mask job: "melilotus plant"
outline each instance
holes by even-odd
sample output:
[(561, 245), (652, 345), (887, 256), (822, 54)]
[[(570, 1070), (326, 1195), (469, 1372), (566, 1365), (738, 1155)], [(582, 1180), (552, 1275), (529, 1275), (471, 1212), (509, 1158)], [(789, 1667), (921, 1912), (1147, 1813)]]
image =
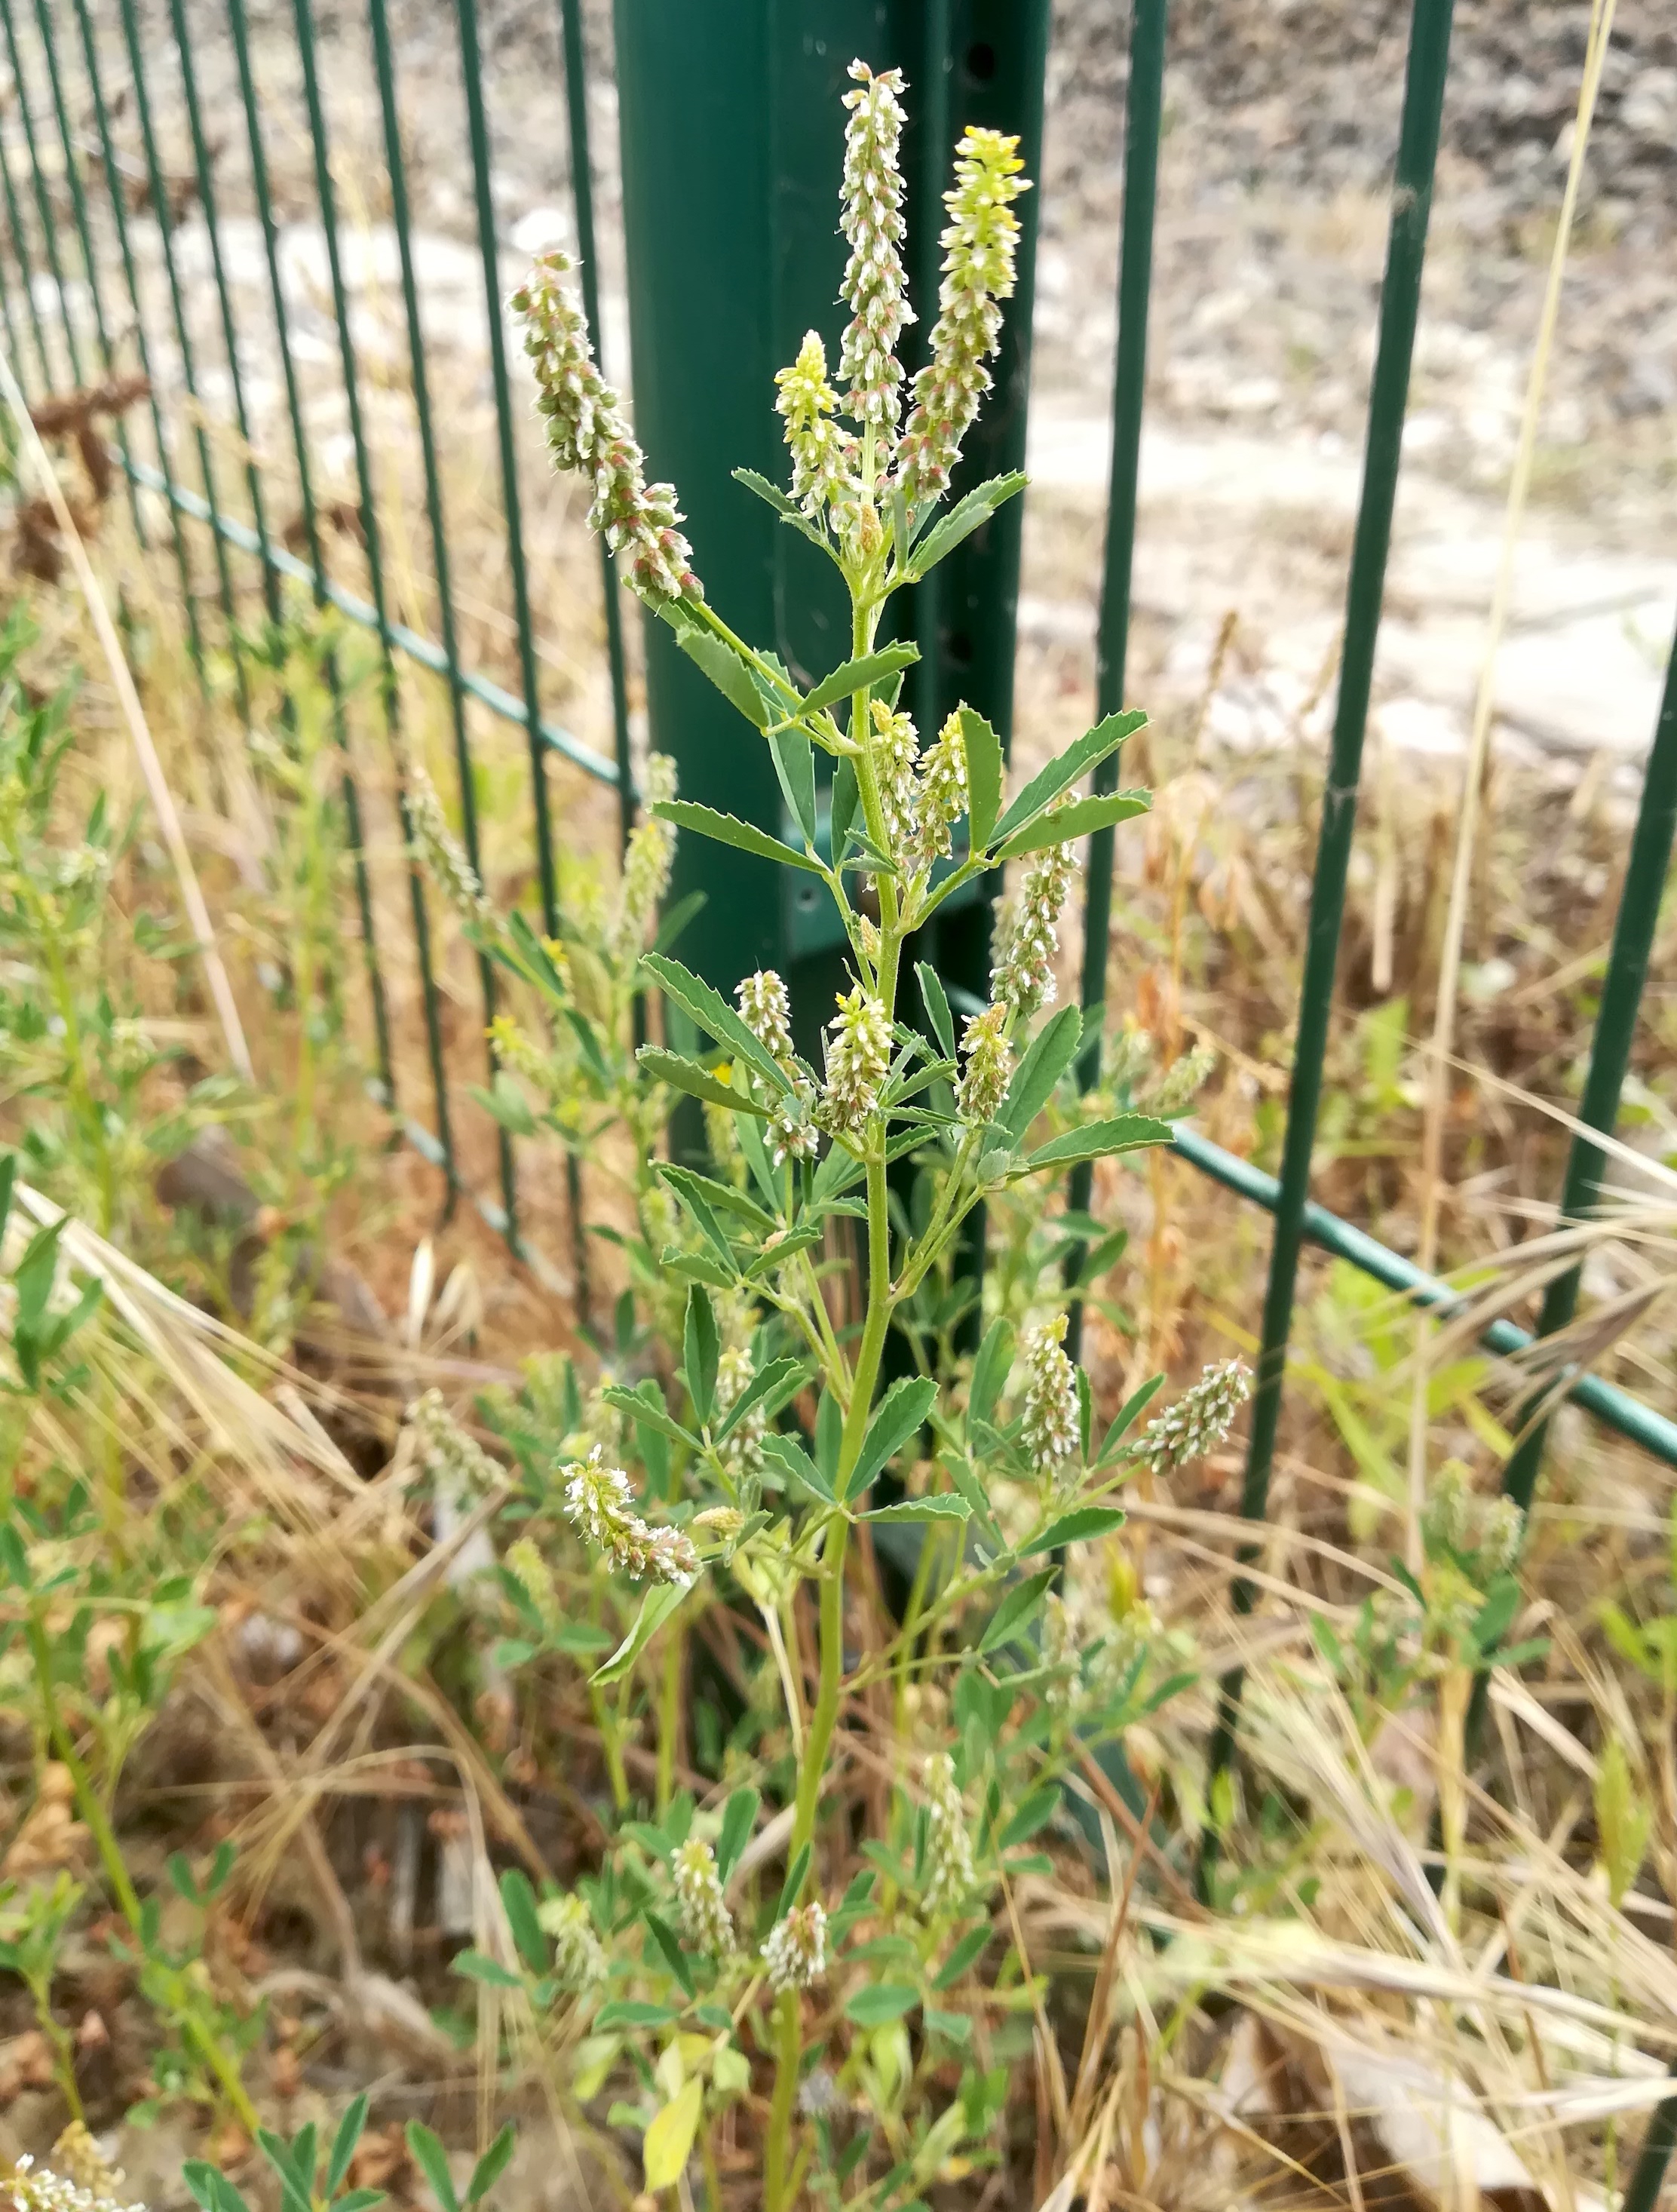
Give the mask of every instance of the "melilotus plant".
[[(888, 1337), (951, 1257), (975, 1208), (1033, 1178), (1048, 1195), (1071, 1165), (1161, 1141), (1165, 1121), (1080, 1097), (1069, 1076), (1085, 1029), (1076, 1006), (1053, 1012), (1057, 931), (1082, 836), (1144, 811), (1144, 794), (1074, 795), (1144, 717), (1118, 713), (1076, 739), (1007, 802), (997, 734), (965, 705), (925, 745), (897, 696), (914, 645), (876, 642), (883, 611), (1024, 486), (1011, 474), (943, 507), (951, 476), (984, 392), (1014, 271), (1021, 174), (1014, 139), (973, 128), (959, 140), (930, 356), (904, 403), (900, 75), (853, 65), (842, 195), (849, 310), (835, 385), (814, 331), (776, 380), (792, 467), (790, 492), (738, 472), (846, 580), (852, 608), (852, 657), (809, 689), (732, 630), (701, 588), (671, 486), (650, 483), (616, 394), (601, 381), (562, 255), (543, 257), (515, 295), (554, 460), (592, 485), (592, 515), (633, 588), (772, 752), (793, 842), (677, 797), (655, 763), (638, 854), (601, 979), (580, 981), (574, 940), (551, 945), (490, 913), (440, 820), (420, 828), (483, 943), (542, 992), (596, 1103), (630, 1124), (650, 1274), (680, 1298), (668, 1369), (572, 1399), (561, 1424), (582, 1443), (539, 1467), (525, 1443), (521, 1531), (501, 1575), (522, 1626), (516, 1656), (565, 1649), (574, 1582), (543, 1534), (568, 1519), (595, 1559), (592, 1580), (651, 1586), (591, 1686), (609, 1755), (616, 1695), (660, 1638), (670, 1700), (680, 1694), (679, 1637), (729, 1591), (762, 1615), (791, 1747), (783, 1817), (762, 1827), (755, 1781), (708, 1809), (669, 1790), (661, 1740), (658, 1821), (625, 1820), (605, 1865), (574, 1895), (539, 1899), (520, 1875), (502, 1886), (510, 1949), (460, 1960), (461, 1972), (524, 1995), (575, 2050), (578, 2094), (633, 2077), (612, 2116), (642, 2128), (647, 2185), (673, 2187), (696, 2148), (714, 2199), (717, 2128), (732, 2136), (761, 2056), (764, 2202), (781, 2212), (804, 2191), (883, 2207), (918, 2199), (956, 2157), (986, 2158), (1006, 2089), (1001, 2030), (1041, 2002), (1012, 1950), (972, 1996), (991, 1939), (988, 1899), (1057, 1808), (1077, 1733), (1111, 1735), (1175, 1686), (1132, 1583), (1112, 1637), (1084, 1638), (1054, 1589), (1061, 1558), (1121, 1523), (1113, 1493), (1139, 1456), (1168, 1468), (1219, 1439), (1245, 1392), (1238, 1368), (1218, 1369), (1132, 1443), (1152, 1383), (1092, 1438), (1090, 1386), (1065, 1353), (1061, 1291), (989, 1325), (975, 1359), (955, 1370), (933, 1326), (908, 1335), (927, 1370), (883, 1383)], [(733, 1002), (645, 938), (650, 918), (634, 884), (663, 875), (677, 827), (813, 875), (835, 901), (851, 964), (818, 1070), (795, 1052), (787, 985), (772, 971), (741, 980)], [(1013, 862), (1021, 873), (998, 936), (988, 1003), (957, 1033), (937, 974), (917, 967), (929, 1036), (899, 1016), (905, 956), (915, 933), (963, 884)], [(894, 1711), (887, 1832), (862, 1840), (862, 1869), (836, 1893), (854, 1837), (823, 1818), (848, 1755), (843, 1717)], [(905, 1523), (919, 1550), (906, 1612), (881, 1638), (848, 1633), (858, 1528), (885, 1542)], [(653, 988), (712, 1044), (700, 1058), (631, 1039), (627, 1001)], [(575, 1141), (580, 1109), (544, 1054), (506, 1031), (501, 1057)], [(658, 1157), (671, 1093), (705, 1105), (714, 1174)], [(813, 1583), (818, 1619), (812, 1701), (798, 1657), (799, 1591)], [(830, 1255), (858, 1224), (864, 1268), (847, 1301)], [(816, 753), (831, 761), (830, 842), (817, 837)], [(914, 1206), (894, 1206), (889, 1171), (907, 1158), (920, 1170)], [(786, 1870), (757, 1896), (766, 1860)]]

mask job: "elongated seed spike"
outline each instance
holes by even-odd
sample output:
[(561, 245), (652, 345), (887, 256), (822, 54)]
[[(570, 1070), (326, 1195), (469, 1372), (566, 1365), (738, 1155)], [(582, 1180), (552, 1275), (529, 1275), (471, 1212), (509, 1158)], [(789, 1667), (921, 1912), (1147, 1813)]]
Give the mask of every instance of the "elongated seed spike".
[(617, 924), (614, 936), (619, 957), (630, 958), (641, 951), (668, 887), (676, 848), (677, 831), (674, 824), (652, 813), (652, 807), (674, 799), (677, 788), (676, 764), (670, 756), (654, 752), (649, 756), (644, 783), (647, 810), (632, 832), (624, 856)]
[(1149, 1424), (1142, 1437), (1142, 1450), (1157, 1475), (1200, 1458), (1221, 1443), (1251, 1394), (1251, 1373), (1239, 1358), (1218, 1364), (1206, 1364), (1199, 1381), (1161, 1415)]
[(927, 1864), (928, 1872), (923, 1902), (928, 1917), (958, 1909), (972, 1889), (975, 1878), (974, 1856), (964, 1804), (949, 1753), (938, 1753), (928, 1762), (926, 1772), (927, 1802)]
[(791, 1909), (774, 1927), (762, 1949), (772, 1987), (778, 1992), (811, 1989), (823, 1978), (826, 1967), (827, 1917), (819, 1901)]
[(1008, 1007), (996, 1003), (966, 1022), (962, 1042), (965, 1062), (957, 1097), (957, 1110), (964, 1121), (980, 1127), (994, 1119), (1006, 1094), (1013, 1064), (1013, 1051), (1006, 1034), (1010, 1014)]
[(694, 1950), (714, 1959), (727, 1958), (738, 1948), (732, 1917), (726, 1905), (714, 1851), (710, 1844), (690, 1837), (677, 1848), (672, 1857), (672, 1875), (680, 1907), (683, 1936)]
[(856, 442), (831, 419), (840, 406), (838, 395), (828, 380), (824, 349), (817, 332), (808, 331), (794, 362), (776, 373), (777, 409), (785, 423), (785, 440), (793, 461), (793, 497), (813, 520), (820, 520), (823, 507), (843, 507), (853, 503), (858, 494), (859, 453)]
[(860, 982), (849, 994), (838, 999), (838, 1015), (828, 1031), (825, 1089), (821, 1103), (822, 1116), (828, 1127), (850, 1134), (860, 1131), (874, 1108), (890, 1067), (891, 1034), (890, 1020), (881, 1002), (867, 995)]
[(945, 249), (938, 320), (933, 329), (929, 362), (914, 380), (914, 402), (901, 445), (899, 483), (910, 508), (945, 492), (962, 443), (993, 380), (986, 364), (997, 349), (1001, 325), (1000, 301), (1012, 295), (1019, 226), (1011, 205), (1028, 187), (1018, 155), (1018, 139), (990, 130), (969, 128), (957, 145), (954, 185), (944, 198), (951, 219), (940, 239)]
[(1074, 1366), (1062, 1348), (1067, 1325), (1066, 1315), (1062, 1313), (1026, 1332), (1024, 1351), (1027, 1381), (1022, 1431), (1026, 1451), (1038, 1476), (1053, 1476), (1078, 1453), (1080, 1441), (1080, 1411)]
[(909, 315), (900, 247), (903, 232), (899, 148), (905, 113), (900, 99), (905, 85), (899, 70), (875, 74), (859, 59), (849, 66), (857, 88), (843, 96), (848, 112), (842, 192), (842, 228), (851, 250), (842, 282), (842, 294), (853, 313), (844, 335), (839, 371), (850, 416), (874, 431), (876, 477), (883, 477), (896, 447), (903, 373), (896, 349)]
[(1032, 858), (1002, 933), (1002, 951), (991, 978), (992, 999), (1024, 1017), (1054, 1002), (1057, 987), (1052, 963), (1058, 950), (1058, 921), (1068, 892), (1074, 863), (1068, 846), (1050, 847)]
[(574, 264), (557, 250), (538, 258), (524, 283), (511, 295), (509, 305), (526, 326), (525, 343), (538, 386), (538, 404), (556, 468), (586, 477), (593, 490), (589, 522), (622, 560), (625, 581), (653, 609), (678, 599), (700, 599), (704, 594), (691, 568), (691, 547), (677, 526), (682, 521), (672, 485), (646, 483), (644, 458), (623, 413), (618, 393), (603, 380), (593, 359), (586, 317), (575, 297), (558, 281)]

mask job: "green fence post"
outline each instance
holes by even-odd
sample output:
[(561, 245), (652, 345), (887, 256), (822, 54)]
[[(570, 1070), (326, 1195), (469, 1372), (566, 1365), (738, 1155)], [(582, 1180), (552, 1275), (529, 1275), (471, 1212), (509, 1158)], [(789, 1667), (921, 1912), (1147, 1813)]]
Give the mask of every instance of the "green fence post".
[[(1677, 830), (1677, 639), (1674, 641), (1643, 787), (1577, 1118), (1587, 1128), (1611, 1136), (1615, 1124)], [(1539, 1415), (1547, 1393), (1540, 1393), (1523, 1412), (1526, 1433), (1506, 1464), (1503, 1490), (1523, 1511), (1529, 1508), (1546, 1439), (1547, 1422)], [(1576, 1133), (1570, 1148), (1559, 1208), (1561, 1224), (1586, 1216), (1597, 1200), (1605, 1155), (1586, 1136)], [(1536, 1332), (1540, 1339), (1567, 1327), (1576, 1310), (1582, 1270), (1575, 1266), (1548, 1284)]]
[[(772, 380), (812, 326), (835, 351), (845, 311), (835, 306), (845, 253), (837, 221), (846, 71), (852, 57), (906, 70), (909, 123), (903, 146), (918, 343), (937, 319), (931, 243), (944, 217), (927, 191), (947, 188), (954, 137), (969, 122), (1019, 131), (1029, 173), (1039, 175), (1048, 7), (1039, 0), (950, 0), (946, 9), (899, 0), (828, 0), (790, 12), (760, 0), (722, 0), (708, 10), (673, 11), (653, 0), (617, 0), (616, 18), (636, 426), (653, 472), (677, 483), (706, 586), (734, 627), (811, 678), (842, 661), (849, 647), (839, 592), (816, 558), (730, 477), (738, 465), (783, 482), (787, 472)], [(683, 936), (682, 956), (725, 992), (756, 966), (777, 966), (793, 977), (805, 1046), (830, 1006), (842, 962), (822, 908), (769, 864), (685, 839), (678, 848), (674, 895), (702, 889), (708, 902)], [(1013, 501), (943, 566), (938, 596), (907, 611), (932, 666), (910, 695), (930, 726), (961, 696), (1009, 731), (1021, 511)], [(655, 741), (677, 757), (684, 794), (778, 830), (782, 802), (768, 752), (654, 623), (647, 626), (647, 701)], [(1036, 194), (1023, 202), (1019, 286), (1006, 311), (995, 390), (971, 438), (956, 489), (1023, 462)], [(957, 983), (987, 975), (988, 906), (981, 896), (938, 929), (927, 956)]]
[(27, 84), (24, 76), (11, 6), (9, 0), (0, 12), (3, 20), (18, 114), (21, 118), (30, 168), (34, 200), (50, 273), (58, 293), (63, 328), (72, 383), (80, 387), (85, 380), (57, 236), (57, 225), (36, 138)]
[[(1122, 708), (1125, 686), (1136, 517), (1168, 9), (1168, 0), (1133, 0), (1126, 105), (1125, 179), (1120, 265), (1112, 448), (1097, 657), (1096, 711), (1097, 720)], [(1088, 849), (1081, 995), (1086, 1019), (1093, 1014), (1097, 1026), (1079, 1055), (1079, 1080), (1086, 1090), (1100, 1078), (1115, 834), (1110, 826), (1092, 834)], [(1067, 1196), (1074, 1213), (1087, 1210), (1093, 1188), (1092, 1162), (1073, 1170)], [(1080, 1357), (1084, 1305), (1079, 1298), (1069, 1310), (1066, 1350), (1075, 1363)], [(1115, 791), (1121, 756), (1115, 754), (1096, 771), (1094, 790)], [(1079, 1246), (1066, 1255), (1067, 1279), (1076, 1280), (1086, 1249)]]
[[(1272, 1258), (1263, 1318), (1241, 1514), (1251, 1522), (1263, 1520), (1274, 1449), (1309, 1186), (1393, 515), (1449, 48), (1453, 0), (1414, 0), (1367, 434), (1364, 478), (1351, 562), (1339, 693), (1322, 808)], [(1236, 1668), (1223, 1681), (1209, 1761), (1207, 1801), (1232, 1755), (1243, 1675)], [(1218, 1835), (1214, 1823), (1207, 1827), (1199, 1865), (1202, 1889), (1215, 1863)], [(1243, 1577), (1232, 1590), (1236, 1613), (1250, 1612), (1255, 1593)], [(1243, 1565), (1256, 1558), (1256, 1547), (1247, 1545), (1240, 1554)]]

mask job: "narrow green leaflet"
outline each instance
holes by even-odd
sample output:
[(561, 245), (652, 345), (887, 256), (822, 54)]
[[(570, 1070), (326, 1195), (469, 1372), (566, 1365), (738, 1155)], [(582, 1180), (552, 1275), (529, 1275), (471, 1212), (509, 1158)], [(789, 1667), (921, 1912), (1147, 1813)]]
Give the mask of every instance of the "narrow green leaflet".
[(987, 1923), (971, 1930), (961, 1939), (932, 1981), (932, 1987), (939, 1992), (945, 1992), (959, 1982), (981, 1956), (991, 1938), (991, 1929)]
[(1018, 1635), (1034, 1615), (1056, 1577), (1058, 1571), (1051, 1566), (1012, 1588), (1003, 1599), (977, 1647), (981, 1655), (1000, 1648)]
[(1041, 817), (1008, 839), (997, 851), (993, 858), (1000, 861), (1059, 844), (1078, 841), (1100, 829), (1114, 825), (1151, 811), (1151, 795), (1142, 791), (1125, 791), (1086, 798)]
[(1002, 844), (1042, 813), (1061, 792), (1068, 788), (1117, 749), (1147, 718), (1144, 711), (1135, 708), (1106, 717), (1042, 769), (1019, 793), (996, 825), (995, 837)]
[(769, 1363), (754, 1375), (751, 1381), (729, 1409), (714, 1432), (717, 1443), (724, 1441), (750, 1412), (760, 1407), (766, 1419), (772, 1418), (807, 1381), (812, 1370), (809, 1363), (791, 1358), (785, 1358)]
[(710, 985), (667, 955), (647, 954), (641, 963), (657, 978), (666, 994), (683, 1006), (703, 1031), (738, 1054), (778, 1092), (787, 1093), (792, 1081), (738, 1014)]
[(647, 1643), (680, 1604), (684, 1592), (672, 1585), (662, 1584), (647, 1592), (635, 1622), (616, 1651), (589, 1679), (598, 1686), (607, 1686), (627, 1675)]
[(1082, 1015), (1079, 1008), (1069, 1006), (1058, 1011), (1036, 1036), (1013, 1073), (996, 1121), (1017, 1141), (1022, 1139), (1075, 1057), (1081, 1040)]
[(527, 1875), (517, 1868), (502, 1872), (499, 1886), (503, 1911), (519, 1955), (532, 1972), (538, 1974), (544, 1971), (550, 1960), (550, 1945), (540, 1926), (535, 1892)]
[(971, 1516), (972, 1508), (967, 1498), (958, 1496), (938, 1495), (903, 1500), (884, 1507), (872, 1509), (856, 1517), (868, 1522), (924, 1522), (938, 1521), (965, 1522)]
[(919, 1991), (909, 1984), (868, 1984), (853, 1993), (843, 2006), (846, 2017), (860, 2027), (878, 2027), (902, 2018), (919, 2002)]
[(714, 1850), (719, 1875), (725, 1882), (732, 1872), (753, 1832), (760, 1803), (760, 1793), (754, 1788), (747, 1786), (735, 1790), (730, 1796), (724, 1811), (721, 1828)]
[(926, 962), (916, 963), (915, 973), (934, 1034), (945, 1058), (952, 1061), (956, 1055), (955, 1034), (952, 1018), (944, 985), (934, 969)]
[(784, 1476), (829, 1505), (836, 1502), (831, 1486), (797, 1438), (783, 1434), (769, 1434), (760, 1440), (760, 1448), (767, 1459), (778, 1468)]
[(813, 753), (808, 733), (795, 726), (775, 732), (769, 740), (776, 773), (789, 809), (811, 849), (817, 842), (817, 812)]
[(677, 1164), (656, 1163), (657, 1172), (681, 1194), (713, 1209), (731, 1212), (762, 1233), (768, 1233), (776, 1225), (775, 1217), (734, 1187)]
[(768, 1120), (770, 1110), (755, 1100), (726, 1086), (715, 1076), (690, 1060), (658, 1047), (642, 1046), (637, 1052), (637, 1062), (654, 1079), (696, 1098)]
[(647, 1929), (682, 1988), (690, 1998), (697, 1994), (691, 1966), (674, 1930), (657, 1914), (647, 1909), (644, 1916)]
[(1165, 1378), (1159, 1373), (1140, 1385), (1122, 1407), (1108, 1430), (1095, 1462), (1097, 1469), (1105, 1466), (1115, 1453), (1128, 1431), (1162, 1388)]
[(987, 720), (969, 707), (963, 706), (960, 714), (968, 769), (970, 850), (976, 854), (989, 849), (1000, 806), (1004, 767), (1000, 737)]
[(781, 519), (805, 536), (813, 544), (833, 558), (837, 558), (831, 543), (784, 491), (754, 470), (740, 467), (731, 471), (733, 477), (776, 511)]
[(1026, 1174), (1048, 1166), (1062, 1166), (1132, 1149), (1170, 1142), (1170, 1124), (1146, 1115), (1131, 1114), (1089, 1124), (1052, 1139), (1026, 1157), (1017, 1172)]
[(848, 699), (856, 692), (883, 682), (919, 659), (919, 647), (910, 641), (902, 641), (849, 660), (820, 680), (805, 698), (802, 710), (806, 715)]
[(1073, 1510), (1060, 1516), (1021, 1548), (1021, 1557), (1056, 1550), (1073, 1542), (1085, 1540), (1111, 1533), (1124, 1522), (1126, 1516), (1121, 1509), (1091, 1506)]
[(932, 528), (914, 551), (903, 581), (918, 581), (969, 536), (987, 522), (993, 512), (1025, 487), (1029, 480), (1025, 473), (1016, 471), (999, 477), (969, 492)]
[(818, 863), (770, 835), (728, 814), (717, 811), (696, 802), (671, 800), (657, 804), (652, 811), (659, 817), (761, 858), (814, 873), (821, 873)]
[(763, 706), (753, 683), (750, 670), (738, 654), (694, 616), (685, 601), (667, 602), (658, 611), (674, 633), (677, 643), (714, 684), (756, 729), (763, 729), (766, 718)]
[(610, 1386), (601, 1394), (605, 1401), (642, 1426), (654, 1430), (670, 1441), (695, 1451), (700, 1449), (699, 1439), (689, 1432), (669, 1414), (661, 1401), (648, 1395), (621, 1386)]
[(684, 1344), (684, 1355), (688, 1389), (701, 1423), (708, 1423), (713, 1411), (720, 1357), (720, 1336), (712, 1300), (703, 1287), (696, 1284), (690, 1288), (686, 1308)]
[(932, 1376), (917, 1376), (897, 1381), (873, 1413), (856, 1465), (852, 1470), (843, 1494), (848, 1498), (865, 1492), (887, 1462), (924, 1425), (937, 1395), (937, 1382)]

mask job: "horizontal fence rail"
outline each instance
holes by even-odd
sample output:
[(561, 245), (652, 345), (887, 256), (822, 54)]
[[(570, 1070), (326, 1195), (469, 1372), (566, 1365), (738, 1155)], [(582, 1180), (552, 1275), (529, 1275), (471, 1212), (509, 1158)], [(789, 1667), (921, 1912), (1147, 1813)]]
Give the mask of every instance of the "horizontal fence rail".
[[(530, 841), (509, 877), (556, 931), (562, 893), (552, 778), (573, 774), (616, 792), (618, 842), (633, 824), (629, 647), (610, 559), (598, 568), (609, 752), (554, 713), (544, 619), (561, 592), (528, 523), (545, 470), (502, 307), (515, 249), (501, 210), (509, 88), (486, 64), (477, 0), (433, 11), (425, 56), (408, 52), (383, 0), (317, 20), (312, 0), (256, 15), (239, 0), (209, 29), (174, 0), (0, 0), (6, 58), (16, 87), (0, 161), (0, 328), (21, 384), (33, 401), (136, 375), (144, 404), (115, 415), (111, 434), (137, 541), (178, 591), (187, 655), (204, 687), (249, 726), (255, 646), (299, 604), (373, 641), (378, 662), (370, 688), (352, 683), (339, 643), (325, 656), (382, 1096), (415, 1145), (550, 1282), (561, 1280), (525, 1237), (514, 1140), (469, 1104), (473, 1148), (500, 1184), (491, 1200), (467, 1173), (456, 1066), (480, 1068), (497, 994), (487, 959), (449, 959), (410, 848), (406, 796), (417, 722), (434, 732), (472, 866), (493, 882), (477, 788), (487, 729), (521, 734)], [(1309, 1194), (1450, 48), (1452, 0), (1413, 0), (1359, 501), (1348, 574), (1338, 694), (1324, 780), (1285, 1138), (1273, 1177), (1182, 1126), (1176, 1155), (1275, 1219), (1241, 1513), (1256, 1529), (1266, 1516), (1303, 1247), (1311, 1242), (1423, 1309), (1460, 1316), (1466, 1296), (1313, 1202)], [(1168, 0), (1132, 0), (1109, 477), (1097, 631), (1097, 710), (1124, 703), (1168, 33)], [(1677, 825), (1677, 644), (1674, 646), (1640, 804), (1559, 1215), (1583, 1221), (1601, 1199), (1601, 1148), (1619, 1111)], [(567, 219), (592, 329), (603, 320), (581, 0), (559, 0), (549, 25), (568, 143)], [(916, 21), (927, 105), (917, 159), (929, 203), (963, 118), (951, 105), (956, 0), (931, 0)], [(421, 87), (463, 152), (461, 204), (452, 232), (425, 229), (416, 202), (415, 94)], [(1668, 1465), (1677, 1466), (1677, 1424), (1592, 1374), (1565, 1373), (1558, 1393)], [(1115, 835), (1091, 842), (1080, 997), (1093, 1019), (1107, 1003)], [(1567, 1326), (1580, 1295), (1577, 1267), (1551, 1282), (1534, 1336), (1499, 1318), (1483, 1328), (1486, 1350), (1511, 1358)], [(1534, 1497), (1556, 1389), (1525, 1405), (1504, 1486), (1522, 1507)], [(463, 484), (453, 416), (492, 417), (492, 470)], [(1627, 2203), (1652, 2204), (1674, 2125), (1668, 2110), (1651, 2124)], [(924, 707), (943, 681), (941, 608), (929, 588), (918, 609)], [(1212, 1778), (1233, 1756), (1242, 1682), (1226, 1679), (1210, 1755)], [(374, 867), (372, 815), (389, 813), (400, 867)], [(427, 1073), (427, 1113), (396, 1092), (413, 1048)], [(577, 1278), (584, 1276), (580, 1194), (572, 1158), (568, 1208)], [(405, 979), (394, 985), (391, 916), (404, 916)], [(1092, 1185), (1081, 1168), (1069, 1197), (1086, 1211)], [(477, 573), (490, 567), (495, 605), (479, 604)], [(929, 295), (937, 270), (928, 243), (918, 281)]]

